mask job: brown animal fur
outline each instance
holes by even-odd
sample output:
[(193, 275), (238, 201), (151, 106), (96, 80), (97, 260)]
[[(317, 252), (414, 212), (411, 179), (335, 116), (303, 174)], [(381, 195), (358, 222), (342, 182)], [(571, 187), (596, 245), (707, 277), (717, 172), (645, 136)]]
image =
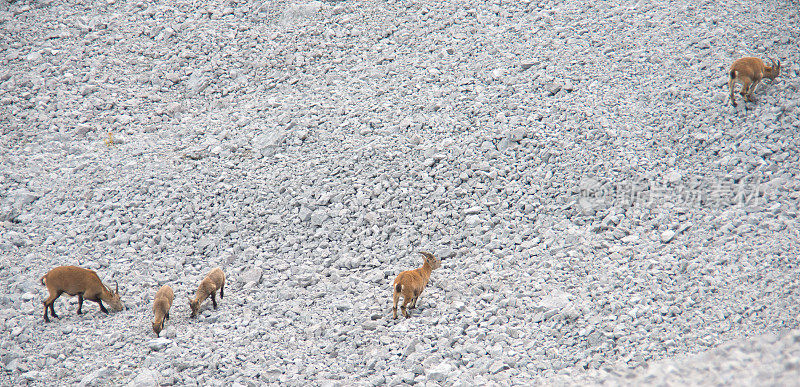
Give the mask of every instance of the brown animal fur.
[(192, 309), (191, 317), (195, 317), (199, 312), (201, 304), (210, 294), (214, 310), (217, 308), (216, 297), (216, 291), (219, 290), (221, 299), (224, 295), (225, 275), (221, 268), (217, 267), (209, 272), (201, 282), (199, 286), (194, 299), (189, 298), (190, 305), (191, 311)]
[[(406, 309), (415, 309), (419, 297), (429, 281), (432, 270), (439, 268), (441, 265), (441, 260), (426, 252), (420, 252), (425, 258), (423, 266), (419, 268), (402, 272), (397, 276), (393, 284), (393, 313), (394, 319), (398, 319), (397, 312), (397, 307), (401, 294), (404, 299), (401, 308), (402, 313), (406, 318), (411, 317)], [(407, 303), (412, 304), (407, 308)]]
[(124, 307), (118, 292), (118, 285), (113, 293), (104, 285), (95, 271), (74, 266), (60, 266), (51, 270), (39, 280), (48, 289), (49, 297), (43, 301), (44, 307), (44, 318), (46, 322), (50, 322), (48, 315), (48, 307), (53, 317), (58, 318), (54, 310), (54, 302), (61, 294), (65, 293), (71, 296), (78, 295), (78, 306), (77, 313), (82, 314), (82, 304), (84, 299), (98, 303), (102, 312), (109, 314), (102, 301), (107, 302), (113, 311), (121, 311)]
[(747, 57), (738, 59), (734, 62), (729, 73), (730, 79), (728, 83), (731, 102), (734, 107), (737, 106), (734, 95), (734, 84), (738, 83), (742, 85), (740, 92), (745, 101), (754, 101), (752, 95), (756, 88), (763, 78), (767, 78), (773, 81), (780, 73), (780, 61), (776, 63), (770, 58), (773, 66), (767, 66), (761, 59), (753, 57)]
[(173, 303), (174, 295), (172, 288), (167, 285), (163, 285), (156, 294), (154, 300), (153, 311), (155, 316), (152, 325), (153, 330), (160, 338), (160, 333), (164, 327), (164, 321), (169, 319), (169, 311)]

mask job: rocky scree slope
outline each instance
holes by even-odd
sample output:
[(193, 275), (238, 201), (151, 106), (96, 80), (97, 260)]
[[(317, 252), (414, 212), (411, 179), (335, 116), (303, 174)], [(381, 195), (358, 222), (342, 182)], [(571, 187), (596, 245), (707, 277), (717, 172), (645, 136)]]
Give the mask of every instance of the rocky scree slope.
[[(359, 383), (375, 385), (424, 382), (466, 384), (593, 380), (705, 350), (759, 334), (786, 335), (798, 322), (798, 103), (798, 16), (787, 3), (769, 2), (755, 10), (738, 1), (609, 4), (585, 1), (496, 3), (472, 2), (225, 2), (45, 1), (0, 3), (0, 99), (2, 138), (0, 149), (0, 278), (8, 291), (0, 295), (2, 381), (17, 384), (138, 384)], [(55, 265), (76, 264), (97, 270), (106, 282), (119, 281), (128, 310), (106, 317), (89, 304), (85, 315), (75, 316), (74, 299), (59, 299), (60, 321), (42, 323), (40, 276)], [(758, 103), (731, 108), (727, 100), (727, 68), (737, 56), (770, 54), (784, 62), (784, 75), (757, 92)], [(444, 257), (411, 320), (389, 320), (392, 276), (421, 264), (420, 248)], [(219, 308), (191, 321), (185, 299), (209, 268), (223, 265), (230, 282)], [(176, 300), (163, 339), (154, 340), (149, 324), (152, 295), (165, 282), (176, 288)]]

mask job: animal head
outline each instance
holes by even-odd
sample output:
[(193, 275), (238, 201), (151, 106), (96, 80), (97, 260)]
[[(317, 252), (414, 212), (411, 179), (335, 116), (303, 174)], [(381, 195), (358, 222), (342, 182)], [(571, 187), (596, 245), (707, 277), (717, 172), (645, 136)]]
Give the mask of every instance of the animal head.
[(195, 299), (191, 299), (193, 298), (187, 296), (189, 300), (189, 303), (191, 311), (191, 317), (195, 317), (198, 313), (200, 308), (200, 304), (199, 300)]
[(770, 61), (772, 65), (773, 66), (769, 67), (765, 66), (765, 77), (770, 79), (772, 80), (777, 77), (780, 73), (780, 62), (778, 59), (777, 64), (772, 58), (768, 57), (767, 57)]
[(164, 321), (163, 319), (159, 322), (155, 322), (155, 320), (152, 324), (153, 331), (157, 334), (158, 337), (160, 337), (160, 332), (163, 330), (164, 326)]
[(124, 309), (124, 304), (120, 297), (118, 283), (115, 282), (115, 290), (111, 295), (110, 299), (106, 300), (109, 304), (112, 310), (112, 311), (116, 312), (120, 311)]
[(423, 255), (425, 257), (425, 261), (431, 268), (432, 269), (436, 269), (440, 267), (441, 267), (441, 260), (430, 253), (421, 251), (419, 253)]

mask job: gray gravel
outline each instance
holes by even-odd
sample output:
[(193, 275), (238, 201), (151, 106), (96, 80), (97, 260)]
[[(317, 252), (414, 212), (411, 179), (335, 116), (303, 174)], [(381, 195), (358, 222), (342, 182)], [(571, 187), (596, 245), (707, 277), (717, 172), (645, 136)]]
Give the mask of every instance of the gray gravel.
[[(798, 221), (800, 94), (800, 17), (793, 2), (761, 2), (757, 8), (741, 1), (605, 2), (570, 0), (563, 2), (266, 2), (8, 1), (0, 0), (0, 275), (5, 291), (0, 296), (0, 384), (167, 385), (305, 385), (488, 384), (658, 382), (661, 377), (681, 383), (724, 383), (744, 368), (743, 383), (755, 375), (796, 375), (800, 225)], [(55, 306), (61, 319), (43, 323), (41, 276), (54, 266), (70, 264), (95, 269), (108, 284), (118, 280), (128, 310), (105, 316), (90, 302), (79, 317), (74, 298), (60, 297)], [(757, 102), (731, 107), (727, 97), (727, 70), (735, 58), (748, 55), (781, 59), (784, 74), (756, 91)], [(398, 272), (421, 265), (420, 249), (444, 258), (410, 320), (391, 320), (391, 281)], [(228, 277), (224, 299), (191, 320), (187, 299), (208, 269), (222, 266)], [(152, 298), (162, 283), (174, 287), (177, 296), (161, 339), (155, 338), (150, 326)], [(732, 348), (755, 348), (755, 356), (725, 355)]]
[(561, 375), (547, 381), (552, 384), (615, 385), (726, 385), (730, 386), (777, 385), (787, 386), (796, 385), (800, 379), (800, 358), (797, 344), (800, 340), (800, 331), (794, 330), (777, 335), (770, 333), (758, 335), (750, 338), (727, 342), (707, 351), (697, 354), (682, 354), (673, 356), (667, 359), (651, 362), (647, 368), (630, 369), (624, 370), (619, 368), (592, 370), (579, 376)]

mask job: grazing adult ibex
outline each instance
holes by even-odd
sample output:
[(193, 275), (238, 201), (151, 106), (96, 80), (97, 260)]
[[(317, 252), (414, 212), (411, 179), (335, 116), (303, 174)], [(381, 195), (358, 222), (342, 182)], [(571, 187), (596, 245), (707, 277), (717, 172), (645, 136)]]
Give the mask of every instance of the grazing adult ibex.
[(195, 317), (199, 312), (201, 303), (210, 295), (212, 300), (213, 308), (217, 309), (216, 296), (216, 291), (219, 290), (221, 299), (224, 295), (225, 275), (221, 268), (217, 267), (209, 272), (201, 282), (199, 286), (194, 299), (189, 296), (189, 300), (191, 311), (191, 317)]
[(410, 317), (406, 305), (410, 302), (411, 304), (408, 309), (415, 309), (419, 297), (429, 281), (432, 270), (439, 268), (441, 265), (441, 260), (427, 252), (419, 252), (426, 258), (422, 267), (412, 270), (401, 272), (396, 278), (393, 285), (393, 313), (394, 319), (398, 319), (397, 312), (397, 307), (400, 296), (402, 295), (404, 299), (401, 308), (402, 313), (406, 318)]
[(77, 314), (82, 314), (81, 308), (84, 299), (97, 302), (102, 312), (108, 314), (108, 310), (104, 306), (102, 301), (108, 302), (113, 312), (120, 311), (125, 307), (120, 298), (118, 283), (113, 294), (102, 282), (95, 271), (74, 266), (61, 266), (51, 270), (39, 280), (48, 290), (49, 296), (44, 302), (44, 318), (46, 322), (50, 322), (48, 315), (48, 307), (53, 317), (58, 318), (54, 310), (54, 302), (61, 294), (65, 293), (71, 296), (78, 295), (78, 305)]
[(738, 59), (734, 62), (729, 72), (730, 78), (728, 83), (732, 105), (737, 106), (734, 95), (734, 84), (739, 82), (742, 86), (740, 92), (745, 101), (753, 101), (752, 95), (760, 81), (765, 78), (773, 80), (780, 74), (780, 61), (776, 62), (768, 58), (773, 66), (767, 66), (761, 59), (754, 57), (746, 57)]
[(164, 327), (164, 321), (169, 319), (169, 311), (173, 303), (174, 295), (172, 288), (167, 285), (163, 285), (155, 295), (153, 308), (154, 316), (154, 320), (152, 324), (153, 331), (160, 337), (160, 333)]

